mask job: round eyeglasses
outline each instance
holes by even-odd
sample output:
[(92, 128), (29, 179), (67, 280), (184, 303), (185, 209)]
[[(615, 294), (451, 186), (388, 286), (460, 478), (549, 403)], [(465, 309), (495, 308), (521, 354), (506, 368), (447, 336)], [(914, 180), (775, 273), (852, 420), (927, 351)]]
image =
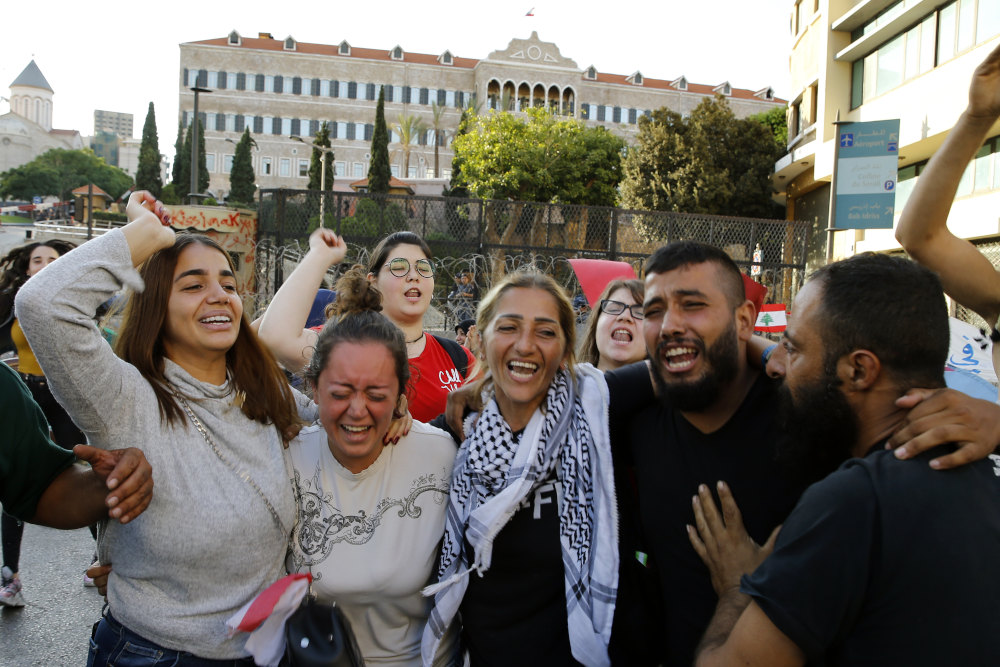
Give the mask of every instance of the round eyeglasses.
[(643, 319), (644, 315), (643, 305), (638, 304), (627, 305), (620, 301), (605, 299), (600, 302), (600, 310), (610, 315), (619, 315), (627, 308), (634, 319), (639, 320)]
[[(385, 265), (393, 276), (400, 278), (407, 276), (411, 268), (411, 262), (405, 258), (395, 258), (388, 261)], [(434, 267), (431, 261), (427, 259), (418, 259), (413, 265), (418, 275), (425, 278), (432, 278), (434, 275)]]

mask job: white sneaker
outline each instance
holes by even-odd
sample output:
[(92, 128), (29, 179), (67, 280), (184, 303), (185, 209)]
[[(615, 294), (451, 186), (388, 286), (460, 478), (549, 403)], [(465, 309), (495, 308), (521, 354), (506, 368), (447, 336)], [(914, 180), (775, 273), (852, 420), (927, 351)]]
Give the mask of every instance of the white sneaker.
[(25, 603), (22, 593), (22, 585), (19, 578), (15, 577), (9, 567), (5, 566), (0, 570), (0, 604), (12, 607), (23, 607)]

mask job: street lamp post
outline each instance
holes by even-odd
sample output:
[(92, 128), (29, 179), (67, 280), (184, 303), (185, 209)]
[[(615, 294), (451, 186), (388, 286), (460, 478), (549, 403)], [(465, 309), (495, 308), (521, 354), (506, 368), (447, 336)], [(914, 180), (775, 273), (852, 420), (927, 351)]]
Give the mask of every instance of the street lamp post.
[(194, 105), (192, 125), (191, 173), (189, 197), (189, 203), (194, 204), (198, 203), (199, 151), (199, 127), (198, 104), (199, 93), (212, 93), (210, 89), (195, 86), (190, 88), (194, 95)]
[(325, 206), (326, 162), (325, 155), (330, 154), (335, 160), (335, 149), (331, 147), (327, 147), (312, 143), (306, 142), (302, 137), (293, 135), (290, 138), (301, 143), (309, 145), (314, 149), (321, 151), (323, 155), (321, 158), (321, 179), (320, 188), (321, 192), (320, 209), (320, 226), (325, 228)]

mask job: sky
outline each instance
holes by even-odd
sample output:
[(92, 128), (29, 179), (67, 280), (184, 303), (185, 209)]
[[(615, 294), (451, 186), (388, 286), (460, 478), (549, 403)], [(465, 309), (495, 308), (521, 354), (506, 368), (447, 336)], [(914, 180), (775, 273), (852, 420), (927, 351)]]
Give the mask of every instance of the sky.
[(456, 1), (420, 0), (343, 1), (243, 0), (236, 2), (177, 0), (149, 3), (102, 0), (81, 5), (64, 0), (8, 0), (3, 9), (4, 34), (0, 46), (0, 114), (9, 112), (9, 86), (33, 58), (54, 91), (53, 127), (92, 135), (94, 109), (132, 113), (134, 135), (140, 137), (149, 102), (155, 103), (160, 152), (170, 154), (175, 140), (178, 114), (179, 44), (227, 36), (234, 29), (246, 37), (269, 31), (277, 40), (290, 36), (300, 42), (338, 44), (345, 39), (354, 47), (390, 49), (398, 44), (406, 51), (439, 54), (448, 48), (454, 56), (483, 59), (492, 51), (505, 49), (512, 38), (526, 38), (535, 30), (543, 41), (555, 43), (564, 57), (572, 58), (581, 69), (594, 65), (599, 71), (628, 75), (639, 69), (645, 77), (672, 80), (684, 74), (693, 83), (718, 84), (727, 80), (735, 87), (756, 90), (772, 85), (777, 96), (788, 100), (789, 15), (794, 0), (646, 0), (623, 2), (584, 0)]

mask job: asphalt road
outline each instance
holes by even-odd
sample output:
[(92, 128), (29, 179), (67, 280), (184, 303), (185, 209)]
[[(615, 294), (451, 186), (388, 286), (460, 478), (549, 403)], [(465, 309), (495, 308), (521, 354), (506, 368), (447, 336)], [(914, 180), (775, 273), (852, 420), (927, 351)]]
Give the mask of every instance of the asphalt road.
[(100, 617), (103, 601), (94, 588), (83, 587), (83, 573), (93, 557), (94, 542), (88, 530), (62, 531), (28, 524), (25, 528), (20, 559), (20, 573), (26, 605), (21, 608), (0, 607), (0, 665), (5, 667), (48, 666), (81, 666), (86, 664), (91, 626)]

